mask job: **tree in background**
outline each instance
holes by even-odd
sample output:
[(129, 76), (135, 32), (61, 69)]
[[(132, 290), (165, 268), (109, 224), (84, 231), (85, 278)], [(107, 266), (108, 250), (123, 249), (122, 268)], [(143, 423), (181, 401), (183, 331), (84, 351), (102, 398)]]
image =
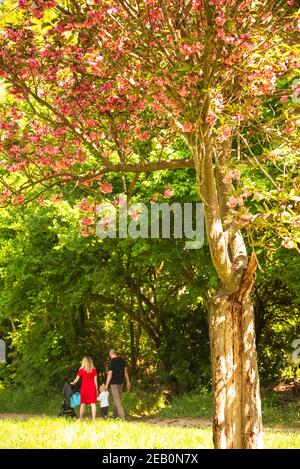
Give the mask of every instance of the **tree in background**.
[(80, 235), (78, 223), (78, 209), (70, 207), (67, 202), (57, 204), (47, 201), (42, 207), (35, 203), (25, 207), (12, 207), (2, 211), (0, 226), (0, 300), (1, 322), (0, 333), (10, 344), (9, 365), (1, 374), (6, 384), (31, 389), (38, 373), (40, 381), (39, 388), (41, 392), (60, 389), (68, 377), (72, 376), (83, 355), (89, 353), (95, 360), (98, 369), (105, 377), (107, 350), (117, 343), (120, 354), (125, 354), (131, 369), (131, 374), (141, 389), (147, 389), (150, 383), (156, 387), (166, 386), (176, 392), (188, 391), (200, 384), (210, 386), (208, 325), (205, 311), (199, 293), (207, 284), (208, 255), (207, 248), (202, 250), (202, 257), (191, 251), (183, 251), (183, 241), (155, 240), (100, 240), (86, 239)]
[[(299, 217), (296, 213), (299, 184), (296, 168), (297, 142), (296, 126), (300, 123), (295, 114), (299, 92), (297, 52), (297, 32), (299, 28), (299, 14), (295, 0), (265, 1), (239, 0), (151, 0), (89, 1), (19, 0), (19, 2), (4, 2), (1, 37), (0, 69), (8, 91), (14, 98), (3, 105), (1, 129), (3, 204), (22, 204), (43, 197), (45, 192), (57, 187), (82, 185), (96, 198), (113, 190), (111, 184), (102, 178), (109, 172), (119, 173), (123, 191), (131, 195), (140, 172), (189, 167), (195, 167), (197, 194), (204, 204), (206, 231), (212, 261), (219, 278), (219, 288), (205, 297), (210, 316), (210, 331), (214, 403), (214, 445), (219, 448), (254, 448), (262, 445), (261, 408), (256, 356), (254, 318), (251, 294), (255, 278), (256, 255), (248, 256), (241, 228), (253, 244), (263, 231), (272, 229), (287, 248), (299, 249)], [(190, 158), (173, 158), (169, 148), (176, 135), (184, 139), (189, 149)], [(87, 216), (85, 235), (92, 233), (92, 218)], [(153, 157), (153, 146), (161, 148), (160, 158)], [(88, 212), (90, 204), (84, 201), (82, 208)], [(13, 15), (8, 13), (9, 6), (15, 6)], [(125, 173), (134, 174), (130, 181)]]
[(300, 258), (296, 251), (278, 250), (270, 258), (265, 260), (263, 272), (259, 272), (254, 295), (256, 330), (260, 375), (264, 386), (272, 386), (276, 382), (286, 379), (297, 378), (298, 364), (292, 361), (292, 342), (300, 336), (300, 323), (299, 304), (300, 300), (299, 279), (299, 266)]
[[(215, 281), (207, 245), (199, 252), (183, 250), (183, 240), (98, 240), (81, 237), (78, 219), (78, 209), (70, 207), (68, 203), (45, 202), (41, 207), (37, 202), (25, 207), (12, 207), (2, 210), (0, 224), (0, 334), (9, 346), (8, 364), (0, 370), (0, 379), (3, 385), (36, 393), (35, 376), (39, 374), (40, 382), (38, 388), (40, 394), (59, 392), (66, 378), (72, 376), (83, 355), (87, 353), (94, 357), (99, 371), (105, 375), (107, 350), (116, 342), (120, 351), (128, 360), (130, 370), (139, 391), (152, 390), (159, 396), (162, 389), (178, 393), (193, 391), (203, 386), (210, 389), (211, 381), (209, 358), (208, 323), (200, 293), (212, 288)], [(282, 248), (269, 259), (264, 259), (264, 251), (259, 257), (260, 263), (264, 262), (264, 270), (258, 274), (254, 298), (259, 368), (262, 385), (272, 387), (283, 379), (292, 380), (296, 367), (291, 361), (291, 344), (299, 335), (299, 257), (296, 252)], [(182, 172), (165, 174), (177, 193), (176, 177), (182, 176)], [(160, 190), (159, 185), (147, 177), (151, 189)], [(179, 177), (178, 190), (183, 189)], [(142, 199), (144, 194), (136, 188)], [(190, 198), (187, 191), (183, 199)], [(186, 178), (186, 188), (191, 183)]]

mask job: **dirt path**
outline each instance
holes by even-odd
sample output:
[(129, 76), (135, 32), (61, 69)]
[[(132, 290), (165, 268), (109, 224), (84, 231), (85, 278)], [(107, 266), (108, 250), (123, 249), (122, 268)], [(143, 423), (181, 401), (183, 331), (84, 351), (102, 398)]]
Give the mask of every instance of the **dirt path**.
[(42, 415), (29, 414), (17, 413), (1, 413), (0, 415), (0, 419), (13, 419), (24, 420), (28, 420), (32, 418), (41, 417)]
[(140, 418), (133, 419), (133, 421), (147, 423), (147, 424), (164, 426), (163, 425), (179, 427), (187, 427), (196, 428), (211, 427), (212, 423), (209, 419), (193, 418), (144, 418), (142, 417)]
[[(163, 425), (181, 427), (210, 427), (211, 423), (209, 419), (189, 418), (174, 418), (172, 419), (164, 418), (137, 417), (132, 417), (127, 420), (134, 423), (147, 423), (153, 425)], [(41, 417), (47, 416), (44, 414), (36, 414), (14, 413), (0, 413), (0, 419), (14, 419), (26, 421), (32, 418)]]
[[(159, 425), (163, 426), (163, 425), (180, 427), (187, 428), (200, 428), (211, 427), (212, 423), (209, 419), (191, 418), (176, 418), (172, 419), (164, 418), (138, 418), (133, 421), (148, 423), (154, 425)], [(290, 433), (300, 433), (300, 427), (284, 427), (277, 425), (272, 427), (264, 426), (264, 430), (268, 431), (272, 431)]]
[[(134, 417), (127, 420), (133, 423), (145, 423), (151, 425), (168, 426), (186, 428), (205, 428), (211, 427), (212, 423), (209, 419), (193, 418), (164, 418), (138, 417)], [(13, 419), (25, 421), (32, 418), (43, 417), (48, 417), (48, 415), (35, 414), (13, 413), (0, 413), (0, 419)], [(268, 431), (272, 431), (288, 433), (300, 433), (300, 428), (294, 427), (285, 427), (279, 426), (269, 427), (265, 426), (264, 429)]]

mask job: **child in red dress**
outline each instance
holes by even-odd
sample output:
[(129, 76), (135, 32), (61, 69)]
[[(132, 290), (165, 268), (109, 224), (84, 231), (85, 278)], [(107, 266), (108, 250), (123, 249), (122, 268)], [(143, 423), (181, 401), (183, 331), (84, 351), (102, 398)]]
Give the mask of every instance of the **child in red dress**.
[(84, 413), (86, 404), (90, 404), (92, 412), (92, 419), (94, 422), (96, 415), (97, 389), (98, 389), (97, 382), (97, 371), (92, 361), (91, 357), (84, 357), (82, 361), (81, 367), (78, 372), (77, 376), (71, 385), (76, 384), (81, 377), (82, 379), (80, 391), (80, 418), (82, 421)]

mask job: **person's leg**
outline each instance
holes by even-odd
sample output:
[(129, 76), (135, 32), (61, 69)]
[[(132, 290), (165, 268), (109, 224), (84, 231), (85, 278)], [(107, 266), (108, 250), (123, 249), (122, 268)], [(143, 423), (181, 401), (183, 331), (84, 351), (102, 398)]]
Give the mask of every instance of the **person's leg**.
[(85, 404), (81, 404), (80, 407), (80, 419), (82, 420), (84, 415), (85, 409)]
[(115, 407), (117, 411), (120, 418), (124, 419), (125, 417), (124, 409), (123, 408), (121, 402), (121, 395), (123, 387), (123, 385), (113, 384), (115, 385), (111, 385), (111, 390), (113, 397), (114, 403), (113, 412), (113, 416), (115, 416)]
[(96, 405), (97, 404), (93, 403), (91, 405), (92, 416), (92, 420), (94, 421), (96, 417)]
[(100, 414), (101, 418), (107, 418), (108, 412), (108, 407), (101, 407), (100, 410)]
[(113, 418), (117, 418), (118, 414), (118, 411), (115, 400), (115, 386), (117, 385), (111, 385), (111, 392), (113, 397), (113, 401), (112, 416)]
[(123, 392), (124, 384), (120, 384), (122, 385), (119, 385), (119, 391), (120, 399), (121, 413), (120, 417), (123, 419), (125, 419), (125, 412), (121, 402), (121, 397)]

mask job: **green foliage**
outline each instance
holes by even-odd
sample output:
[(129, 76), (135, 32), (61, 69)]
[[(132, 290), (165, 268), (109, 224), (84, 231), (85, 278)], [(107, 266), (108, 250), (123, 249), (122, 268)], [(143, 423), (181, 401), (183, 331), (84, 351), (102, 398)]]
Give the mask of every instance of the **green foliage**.
[(0, 389), (0, 405), (2, 413), (14, 413), (37, 414), (44, 414), (54, 416), (58, 415), (62, 401), (62, 397), (59, 392), (54, 391), (50, 389), (46, 390), (42, 389), (33, 382), (33, 386), (31, 387), (12, 387), (8, 389)]
[[(65, 191), (66, 201), (58, 204), (45, 200), (41, 205), (35, 202), (25, 207), (2, 208), (0, 224), (0, 334), (8, 343), (8, 364), (0, 369), (0, 376), (5, 386), (21, 386), (30, 392), (36, 389), (36, 376), (39, 376), (39, 390), (60, 389), (64, 381), (73, 379), (82, 357), (87, 354), (92, 355), (100, 375), (104, 380), (107, 363), (107, 350), (113, 346), (127, 359), (130, 371), (140, 388), (148, 391), (154, 386), (164, 385), (175, 393), (186, 392), (199, 386), (211, 387), (211, 379), (207, 312), (204, 306), (205, 295), (218, 287), (218, 281), (209, 255), (207, 241), (201, 250), (184, 250), (184, 239), (111, 239), (85, 238), (80, 235), (79, 220), (80, 216), (76, 204), (84, 193), (77, 188), (72, 192)], [(276, 380), (294, 375), (289, 360), (292, 341), (299, 336), (299, 256), (292, 251), (282, 250), (259, 257), (265, 271), (258, 278), (255, 300), (259, 362), (263, 385), (272, 385)], [(168, 186), (174, 189), (173, 202), (196, 201), (193, 170), (186, 170), (141, 175), (137, 182), (130, 202), (149, 202), (156, 192), (158, 201), (164, 202), (163, 193)], [(178, 157), (188, 157), (188, 150), (182, 139), (177, 139), (171, 147)], [(109, 180), (122, 191), (118, 175), (111, 175)], [(266, 184), (260, 174), (256, 174), (256, 184)], [(249, 168), (239, 168), (246, 176), (253, 177)], [(250, 202), (251, 211), (260, 209), (255, 202)], [(271, 239), (271, 234), (267, 231), (265, 236)]]
[(109, 239), (105, 240), (84, 238), (79, 234), (78, 212), (67, 203), (53, 204), (47, 202), (40, 206), (35, 204), (22, 209), (15, 207), (2, 212), (0, 235), (3, 240), (0, 251), (0, 296), (1, 334), (9, 343), (9, 363), (0, 373), (4, 382), (31, 389), (36, 386), (35, 378), (39, 375), (39, 389), (46, 389), (50, 386), (59, 389), (64, 381), (73, 379), (83, 355), (91, 354), (103, 380), (105, 375), (107, 363), (107, 350), (114, 345), (127, 360), (132, 374), (137, 376), (143, 386), (153, 383), (168, 383), (176, 391), (186, 390), (200, 383), (207, 383), (210, 378), (208, 335), (207, 319), (200, 293), (207, 285), (209, 257), (205, 247), (197, 257), (192, 251), (183, 251), (183, 241), (155, 240)]
[[(46, 202), (42, 207), (36, 204), (24, 208), (14, 207), (2, 211), (0, 226), (1, 247), (0, 252), (0, 334), (8, 343), (8, 364), (0, 368), (0, 375), (5, 386), (21, 386), (32, 391), (37, 387), (36, 376), (39, 376), (39, 389), (60, 389), (64, 381), (73, 379), (82, 357), (88, 353), (93, 356), (101, 378), (105, 377), (107, 362), (107, 350), (114, 345), (127, 360), (130, 372), (141, 388), (148, 390), (154, 385), (165, 385), (176, 393), (186, 392), (200, 385), (210, 387), (209, 343), (207, 314), (203, 302), (203, 294), (217, 285), (215, 276), (206, 245), (196, 253), (183, 249), (183, 240), (111, 239), (101, 240), (82, 237), (79, 232), (79, 212), (68, 203), (54, 204)], [(290, 358), (292, 341), (299, 337), (299, 258), (291, 251), (281, 250), (273, 254), (271, 259), (260, 258), (265, 271), (258, 275), (255, 303), (258, 351), (262, 385), (272, 385), (281, 378), (292, 378), (294, 371)], [(151, 192), (147, 185), (140, 194), (146, 201)], [(161, 190), (165, 184), (158, 180)]]
[(256, 335), (257, 339), (260, 374), (263, 385), (272, 387), (276, 381), (284, 378), (291, 379), (300, 375), (296, 365), (292, 360), (292, 342), (300, 336), (300, 317), (299, 313), (300, 301), (299, 279), (300, 257), (292, 251), (280, 250), (272, 255), (264, 266), (264, 272), (259, 273), (257, 286), (255, 292)]

